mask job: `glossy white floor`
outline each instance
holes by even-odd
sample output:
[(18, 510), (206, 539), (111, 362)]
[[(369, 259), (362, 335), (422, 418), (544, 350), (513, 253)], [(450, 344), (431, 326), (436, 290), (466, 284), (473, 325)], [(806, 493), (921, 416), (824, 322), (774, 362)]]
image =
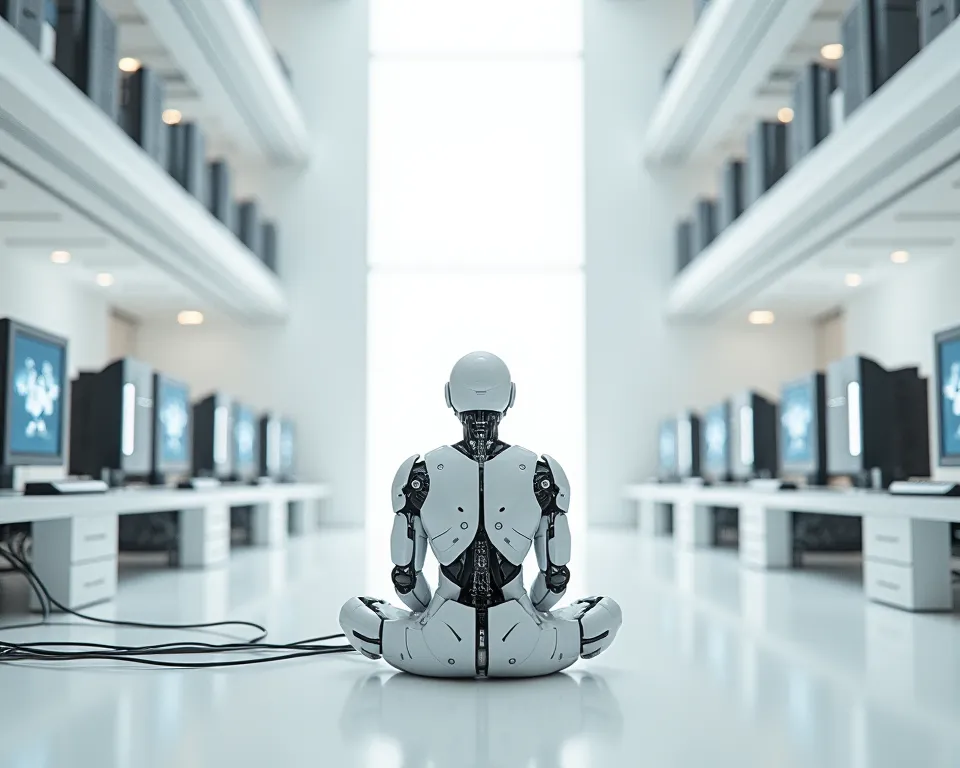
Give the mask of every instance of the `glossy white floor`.
[[(578, 767), (616, 765), (689, 767), (956, 768), (960, 763), (960, 616), (917, 616), (865, 603), (855, 574), (841, 569), (772, 574), (741, 572), (731, 551), (676, 555), (669, 542), (645, 543), (632, 532), (590, 533), (582, 567), (589, 590), (614, 595), (623, 605), (625, 623), (615, 646), (602, 657), (575, 665), (570, 673), (533, 681), (444, 682), (407, 677), (357, 656), (326, 657), (232, 670), (169, 671), (92, 662), (84, 666), (0, 665), (0, 763), (4, 768), (245, 766), (398, 768), (402, 766)], [(228, 570), (197, 572), (137, 568), (125, 570), (118, 602), (95, 609), (98, 615), (171, 621), (249, 618), (266, 622), (280, 641), (320, 635), (335, 628), (339, 604), (363, 584), (365, 542), (361, 533), (332, 532), (293, 542), (287, 551), (239, 551)], [(2, 633), (2, 640), (75, 639), (121, 643), (161, 642), (187, 634), (64, 626)], [(21, 587), (4, 578), (4, 619), (24, 601)]]

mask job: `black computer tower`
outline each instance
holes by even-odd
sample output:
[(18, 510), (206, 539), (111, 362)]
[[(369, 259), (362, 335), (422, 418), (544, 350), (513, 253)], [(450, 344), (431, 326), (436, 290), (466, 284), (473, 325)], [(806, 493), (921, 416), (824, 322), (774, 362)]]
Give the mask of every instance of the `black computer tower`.
[(680, 478), (693, 478), (701, 476), (701, 419), (695, 413), (682, 413), (677, 420), (677, 473)]
[(81, 372), (74, 384), (71, 404), (70, 473), (76, 475), (85, 475), (106, 480), (112, 485), (121, 484), (127, 480), (148, 480), (152, 468), (154, 417), (154, 370), (147, 364), (132, 358), (123, 358), (112, 363), (100, 372)]
[(689, 220), (685, 220), (677, 224), (676, 229), (676, 273), (679, 274), (689, 265), (693, 258), (693, 223)]
[(228, 480), (233, 474), (233, 408), (230, 398), (222, 394), (214, 393), (193, 405), (193, 453), (194, 475), (200, 477), (214, 477)]
[(787, 126), (778, 122), (760, 122), (750, 134), (748, 148), (746, 206), (752, 205), (781, 179), (787, 170)]
[(777, 443), (777, 408), (775, 403), (755, 391), (747, 391), (731, 399), (729, 434), (731, 457), (731, 476), (737, 480), (748, 480), (754, 478), (771, 478), (777, 475), (778, 460)]
[(879, 89), (919, 52), (920, 40), (918, 0), (873, 0), (874, 26), (874, 90)]
[(803, 68), (794, 90), (794, 120), (789, 124), (791, 139), (791, 165), (800, 161), (828, 136), (830, 131), (830, 96), (836, 87), (836, 74), (834, 70), (817, 64), (810, 64)]
[(720, 193), (717, 203), (717, 220), (716, 224), (717, 234), (722, 232), (736, 221), (745, 209), (745, 170), (743, 162), (736, 160), (731, 160), (726, 163), (723, 170), (720, 188)]
[(928, 380), (919, 375), (919, 370), (915, 366), (901, 369), (889, 371), (893, 381), (895, 409), (897, 420), (897, 459), (893, 473), (893, 479), (904, 479), (914, 477), (924, 478), (931, 476)]
[(843, 57), (840, 62), (839, 74), (840, 86), (843, 90), (845, 115), (849, 116), (873, 93), (875, 80), (872, 50), (872, 0), (856, 0), (843, 18), (841, 29), (841, 40), (843, 47)]
[(262, 229), (260, 221), (259, 205), (256, 200), (246, 200), (241, 202), (238, 208), (239, 221), (238, 226), (239, 238), (248, 248), (254, 254), (262, 258), (263, 246)]
[(41, 46), (42, 29), (45, 15), (44, 8), (44, 0), (0, 0), (0, 17), (4, 18), (23, 37), (32, 45), (39, 50)]
[(172, 176), (188, 192), (199, 200), (206, 201), (206, 168), (204, 135), (197, 124), (189, 122), (173, 125), (169, 168)]
[(922, 47), (926, 46), (942, 32), (955, 20), (960, 16), (960, 0), (920, 0), (920, 42)]
[(208, 164), (208, 208), (214, 217), (220, 221), (229, 229), (233, 230), (233, 218), (234, 208), (232, 196), (232, 183), (230, 165), (224, 160), (217, 160)]
[(56, 66), (62, 72), (113, 120), (117, 121), (119, 101), (118, 91), (117, 44), (117, 29), (112, 19), (96, 0), (58, 0), (58, 17), (56, 59)]
[(259, 473), (261, 477), (266, 477), (277, 479), (281, 478), (282, 468), (282, 423), (278, 417), (271, 415), (265, 415), (260, 418), (259, 427)]
[(268, 221), (263, 224), (262, 229), (262, 258), (265, 265), (274, 273), (278, 273), (278, 229), (276, 223)]
[(863, 486), (873, 484), (873, 470), (878, 470), (881, 476), (876, 479), (884, 486), (893, 479), (896, 456), (897, 425), (895, 391), (890, 373), (876, 362), (864, 357), (852, 356), (830, 363), (826, 373), (827, 423), (827, 469), (830, 476), (847, 476)]
[(715, 238), (717, 233), (716, 226), (716, 202), (708, 199), (699, 199), (696, 203), (694, 212), (692, 236), (693, 240), (692, 253), (696, 255), (708, 248)]
[(141, 146), (148, 155), (162, 165), (165, 160), (165, 152), (161, 144), (163, 137), (162, 128), (166, 126), (162, 121), (164, 90), (158, 74), (147, 68), (143, 67), (123, 77), (121, 93), (121, 124), (128, 135)]

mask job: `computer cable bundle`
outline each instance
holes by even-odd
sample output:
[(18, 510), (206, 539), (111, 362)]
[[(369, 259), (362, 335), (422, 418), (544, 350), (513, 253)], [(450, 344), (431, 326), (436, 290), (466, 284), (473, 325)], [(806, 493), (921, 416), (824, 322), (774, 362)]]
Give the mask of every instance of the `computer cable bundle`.
[[(0, 557), (10, 565), (9, 570), (24, 575), (40, 604), (42, 616), (40, 620), (17, 625), (0, 627), (0, 631), (53, 625), (48, 621), (53, 608), (93, 623), (132, 628), (188, 630), (205, 630), (228, 627), (245, 627), (258, 632), (252, 640), (220, 644), (189, 641), (139, 646), (126, 646), (96, 643), (68, 642), (0, 643), (0, 663), (20, 661), (86, 661), (95, 660), (118, 661), (154, 666), (187, 669), (241, 666), (353, 651), (350, 645), (324, 645), (328, 641), (344, 637), (340, 634), (311, 638), (288, 644), (265, 643), (268, 633), (266, 628), (254, 622), (234, 620), (191, 624), (170, 624), (115, 620), (96, 617), (68, 608), (54, 598), (30, 565), (26, 552), (28, 537), (21, 533), (7, 540), (8, 550), (0, 549)], [(196, 662), (164, 661), (154, 657), (190, 655), (218, 655), (242, 652), (268, 654), (255, 658)]]

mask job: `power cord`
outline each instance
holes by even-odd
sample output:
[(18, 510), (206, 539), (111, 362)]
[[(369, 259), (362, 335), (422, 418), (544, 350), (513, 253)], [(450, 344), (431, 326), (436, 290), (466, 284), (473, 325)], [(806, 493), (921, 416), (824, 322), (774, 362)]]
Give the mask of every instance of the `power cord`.
[[(49, 619), (53, 607), (87, 621), (117, 626), (156, 629), (209, 629), (227, 627), (248, 627), (260, 633), (250, 641), (216, 644), (197, 642), (182, 642), (143, 646), (127, 646), (93, 643), (70, 642), (0, 643), (0, 661), (71, 661), (106, 660), (175, 668), (208, 668), (250, 665), (335, 653), (347, 653), (355, 651), (350, 645), (322, 645), (327, 641), (345, 637), (341, 634), (311, 638), (288, 644), (270, 644), (263, 642), (269, 633), (261, 624), (245, 621), (227, 621), (187, 624), (169, 624), (115, 620), (96, 617), (68, 608), (54, 598), (30, 565), (25, 551), (27, 536), (20, 533), (7, 542), (8, 550), (0, 549), (0, 555), (9, 565), (11, 570), (25, 576), (41, 607), (42, 617), (39, 621), (0, 627), (0, 631), (52, 625)], [(288, 653), (257, 658), (206, 662), (161, 661), (150, 657), (168, 655), (215, 654), (246, 652), (264, 652), (275, 654), (281, 650)]]

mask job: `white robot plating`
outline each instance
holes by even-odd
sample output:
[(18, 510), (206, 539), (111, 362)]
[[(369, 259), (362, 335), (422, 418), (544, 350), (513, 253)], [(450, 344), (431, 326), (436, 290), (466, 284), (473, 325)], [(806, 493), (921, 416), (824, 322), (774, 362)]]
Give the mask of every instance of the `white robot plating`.
[[(463, 441), (406, 459), (397, 473), (392, 490), (394, 525), (391, 540), (394, 587), (408, 611), (369, 597), (353, 598), (343, 605), (339, 622), (350, 644), (366, 657), (383, 660), (403, 671), (433, 677), (528, 677), (550, 674), (566, 668), (580, 658), (593, 658), (611, 645), (621, 624), (621, 608), (609, 597), (587, 597), (559, 610), (550, 611), (564, 595), (569, 578), (570, 535), (567, 517), (570, 495), (566, 474), (556, 460), (498, 440), (498, 425), (515, 400), (515, 386), (503, 361), (488, 352), (474, 352), (457, 361), (446, 387), (446, 400), (463, 425)], [(428, 545), (440, 563), (438, 588), (434, 593), (422, 572)], [(540, 571), (528, 592), (523, 584), (522, 562), (533, 547)]]
[(24, 367), (17, 375), (15, 382), (16, 393), (25, 399), (24, 406), (27, 413), (31, 418), (25, 429), (25, 436), (30, 437), (41, 437), (47, 434), (46, 417), (53, 416), (55, 404), (60, 398), (60, 387), (50, 362), (44, 360), (38, 372), (36, 362), (31, 358), (27, 358), (24, 363)]

